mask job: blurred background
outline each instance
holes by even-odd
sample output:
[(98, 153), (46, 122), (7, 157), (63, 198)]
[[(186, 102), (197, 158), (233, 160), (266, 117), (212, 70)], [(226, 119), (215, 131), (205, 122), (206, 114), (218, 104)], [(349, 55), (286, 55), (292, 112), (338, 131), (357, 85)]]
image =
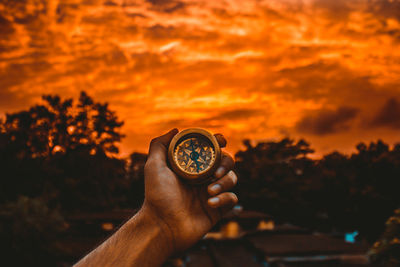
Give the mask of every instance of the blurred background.
[(143, 200), (143, 169), (150, 140), (172, 128), (203, 127), (215, 133), (223, 133), (228, 140), (227, 150), (235, 157), (239, 183), (236, 190), (241, 203), (194, 247), (165, 264), (172, 266), (400, 266), (400, 0), (218, 0), (212, 1), (174, 0), (0, 0), (0, 249), (7, 266), (69, 266), (114, 231), (139, 208)]

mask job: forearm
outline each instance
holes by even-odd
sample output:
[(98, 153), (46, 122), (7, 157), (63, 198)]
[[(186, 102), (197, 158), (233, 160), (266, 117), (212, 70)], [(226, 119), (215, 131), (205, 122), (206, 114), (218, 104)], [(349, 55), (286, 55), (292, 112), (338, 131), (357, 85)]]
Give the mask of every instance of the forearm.
[(169, 257), (172, 251), (168, 235), (159, 225), (156, 218), (152, 217), (146, 211), (142, 209), (119, 229), (117, 232), (75, 265), (76, 267), (87, 266), (145, 266), (159, 266), (163, 264), (165, 260)]

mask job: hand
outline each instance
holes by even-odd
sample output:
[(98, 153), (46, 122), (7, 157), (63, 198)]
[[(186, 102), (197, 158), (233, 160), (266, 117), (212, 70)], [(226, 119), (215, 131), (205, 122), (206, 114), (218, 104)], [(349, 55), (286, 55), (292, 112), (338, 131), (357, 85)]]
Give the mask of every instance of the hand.
[[(174, 135), (178, 133), (178, 129), (174, 129), (166, 134), (152, 140), (149, 151), (148, 158), (145, 167), (145, 200), (141, 211), (151, 218), (156, 221), (161, 228), (166, 237), (172, 243), (171, 253), (175, 253), (183, 250), (189, 247), (205, 235), (218, 220), (238, 202), (237, 196), (231, 192), (225, 192), (232, 188), (237, 182), (237, 177), (233, 171), (234, 161), (230, 155), (223, 151), (221, 163), (214, 175), (218, 180), (209, 185), (194, 186), (186, 184), (181, 180), (177, 176), (167, 165), (167, 152), (169, 144)], [(225, 147), (226, 141), (222, 135), (217, 134), (216, 137), (220, 146)]]
[[(145, 199), (141, 210), (124, 224), (109, 238), (78, 262), (75, 266), (135, 266), (146, 267), (161, 266), (166, 259), (172, 254), (186, 249), (206, 234), (210, 229), (222, 216), (236, 204), (238, 200), (235, 194), (226, 191), (231, 189), (237, 183), (237, 178), (232, 170), (234, 163), (233, 158), (223, 152), (221, 163), (214, 176), (219, 180), (209, 185), (195, 186), (188, 185), (181, 181), (168, 167), (166, 162), (167, 148), (172, 138), (178, 132), (175, 128), (168, 133), (152, 140), (147, 161), (145, 167)], [(222, 135), (215, 135), (221, 147), (225, 147), (226, 141)]]

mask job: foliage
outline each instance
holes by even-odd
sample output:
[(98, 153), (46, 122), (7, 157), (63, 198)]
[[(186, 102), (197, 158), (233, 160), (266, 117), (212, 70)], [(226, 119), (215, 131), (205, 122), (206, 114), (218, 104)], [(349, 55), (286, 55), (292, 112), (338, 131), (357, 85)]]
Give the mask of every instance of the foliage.
[[(43, 96), (44, 103), (25, 110), (9, 114), (0, 122), (0, 200), (1, 212), (0, 232), (2, 243), (2, 250), (13, 259), (14, 265), (53, 265), (64, 255), (70, 255), (55, 238), (70, 234), (75, 230), (61, 229), (65, 224), (62, 217), (68, 218), (75, 213), (95, 212), (127, 207), (136, 209), (140, 203), (142, 187), (136, 187), (126, 169), (126, 161), (115, 157), (118, 152), (118, 144), (123, 136), (120, 131), (123, 124), (109, 107), (107, 103), (97, 103), (83, 91), (75, 105), (72, 99), (63, 100), (58, 96)], [(63, 230), (67, 231), (59, 236)], [(85, 232), (79, 233), (84, 236)]]
[[(260, 143), (253, 147), (249, 141), (244, 141), (246, 149), (236, 154), (236, 171), (239, 177), (239, 183), (237, 189), (241, 203), (243, 204), (245, 208), (267, 212), (275, 216), (277, 220), (286, 220), (292, 218), (298, 219), (305, 218), (309, 215), (310, 211), (306, 211), (309, 205), (302, 194), (301, 188), (307, 187), (307, 180), (304, 178), (311, 175), (314, 170), (314, 162), (305, 156), (313, 151), (308, 144), (303, 139), (296, 143), (292, 140), (286, 138), (277, 142)], [(299, 210), (299, 206), (305, 207)]]
[(396, 209), (394, 214), (386, 222), (386, 227), (384, 232), (380, 239), (375, 243), (369, 253), (370, 255), (371, 261), (381, 266), (385, 266), (390, 267), (400, 266), (400, 209)]
[(287, 138), (277, 142), (262, 143), (252, 146), (249, 141), (244, 142), (246, 149), (236, 154), (236, 168), (239, 178), (239, 184), (237, 190), (240, 199), (245, 208), (263, 211), (271, 214), (278, 220), (284, 220), (314, 229), (326, 231), (359, 231), (361, 235), (371, 241), (375, 240), (383, 230), (383, 226), (385, 221), (394, 209), (400, 206), (400, 195), (398, 191), (400, 184), (400, 144), (391, 149), (381, 141), (373, 142), (368, 146), (362, 143), (357, 146), (357, 153), (347, 156), (336, 152), (326, 155), (320, 160), (312, 160), (307, 156), (312, 151), (308, 143), (301, 140), (297, 143)]
[(77, 106), (73, 106), (73, 99), (61, 100), (60, 96), (43, 95), (44, 105), (35, 105), (28, 110), (6, 115), (6, 119), (2, 126), (5, 137), (11, 142), (8, 147), (9, 150), (14, 152), (19, 158), (30, 157), (45, 157), (70, 150), (83, 149), (90, 151), (91, 154), (100, 153), (107, 153), (114, 154), (119, 153), (115, 143), (120, 141), (123, 136), (118, 129), (124, 124), (117, 117), (114, 112), (109, 110), (107, 103), (97, 103), (84, 92), (81, 92)]
[(119, 131), (124, 122), (119, 121), (115, 113), (108, 108), (108, 104), (97, 103), (83, 91), (76, 105), (69, 99), (63, 100), (58, 96), (43, 96), (44, 104), (34, 106), (24, 111), (8, 114), (0, 127), (0, 166), (2, 173), (0, 180), (0, 203), (16, 200), (19, 195), (23, 195), (31, 197), (40, 197), (52, 207), (60, 206), (63, 211), (75, 211), (96, 210), (115, 207), (126, 202), (126, 196), (130, 187), (130, 183), (126, 178), (125, 161), (114, 157), (118, 151), (117, 144), (123, 136)]

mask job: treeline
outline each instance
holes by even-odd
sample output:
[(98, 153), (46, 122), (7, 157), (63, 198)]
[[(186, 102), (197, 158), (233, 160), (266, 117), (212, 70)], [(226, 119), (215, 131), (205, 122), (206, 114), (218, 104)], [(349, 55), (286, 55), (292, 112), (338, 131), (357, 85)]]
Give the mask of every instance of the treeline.
[(123, 206), (128, 207), (137, 200), (131, 199), (129, 172), (126, 167), (126, 161), (116, 157), (118, 150), (117, 146), (123, 137), (121, 130), (123, 122), (119, 120), (114, 112), (110, 110), (107, 104), (94, 102), (86, 93), (82, 92), (75, 106), (72, 99), (62, 100), (57, 96), (43, 96), (44, 104), (32, 107), (28, 110), (6, 115), (5, 120), (0, 123), (0, 203), (16, 201), (19, 196), (25, 196), (31, 198), (39, 198), (52, 208), (56, 208), (64, 212), (105, 210)]
[[(98, 103), (82, 91), (76, 103), (71, 99), (62, 100), (59, 96), (43, 96), (44, 104), (34, 106), (27, 110), (6, 115), (0, 123), (0, 218), (1, 251), (21, 264), (39, 262), (45, 265), (45, 258), (51, 263), (57, 255), (57, 236), (68, 229), (67, 215), (76, 213), (101, 211), (126, 208), (139, 208), (143, 200), (143, 171), (146, 155), (134, 152), (128, 159), (117, 158), (118, 144), (123, 137), (121, 130), (123, 123), (106, 103)], [(252, 145), (249, 140), (244, 141), (245, 149), (236, 153), (236, 171), (239, 177), (239, 182), (236, 188), (241, 203), (245, 209), (263, 211), (273, 216), (277, 222), (289, 222), (319, 231), (338, 232), (358, 231), (361, 237), (373, 242), (383, 231), (385, 221), (400, 205), (400, 144), (391, 148), (381, 141), (357, 145), (357, 152), (347, 155), (336, 152), (326, 155), (321, 160), (313, 160), (308, 155), (314, 151), (305, 140), (296, 141), (286, 138), (276, 142), (269, 142)], [(22, 252), (25, 257), (18, 257)]]
[(366, 239), (370, 242), (374, 241), (383, 231), (386, 219), (400, 206), (400, 145), (395, 145), (392, 149), (382, 141), (372, 142), (368, 145), (361, 143), (356, 146), (357, 152), (350, 155), (345, 155), (338, 152), (331, 153), (318, 160), (309, 159), (308, 155), (312, 152), (309, 144), (303, 140), (296, 142), (287, 138), (277, 142), (260, 143), (255, 146), (251, 145), (249, 141), (244, 142), (246, 149), (236, 154), (236, 170), (239, 176), (239, 183), (237, 190), (241, 201), (245, 208), (263, 211), (272, 215), (279, 221), (290, 222), (320, 231), (333, 232), (347, 232), (358, 231), (361, 237)]
[(43, 104), (34, 106), (26, 110), (6, 115), (0, 124), (0, 249), (13, 266), (22, 266), (36, 264), (54, 266), (62, 249), (58, 243), (60, 235), (69, 230), (68, 216), (78, 213), (85, 213), (125, 208), (133, 209), (139, 207), (143, 198), (143, 183), (140, 162), (144, 162), (147, 155), (133, 154), (131, 164), (124, 159), (117, 158), (118, 144), (124, 136), (121, 132), (122, 123), (106, 103), (97, 103), (83, 91), (76, 103), (71, 99), (64, 100), (57, 96), (43, 96)]

